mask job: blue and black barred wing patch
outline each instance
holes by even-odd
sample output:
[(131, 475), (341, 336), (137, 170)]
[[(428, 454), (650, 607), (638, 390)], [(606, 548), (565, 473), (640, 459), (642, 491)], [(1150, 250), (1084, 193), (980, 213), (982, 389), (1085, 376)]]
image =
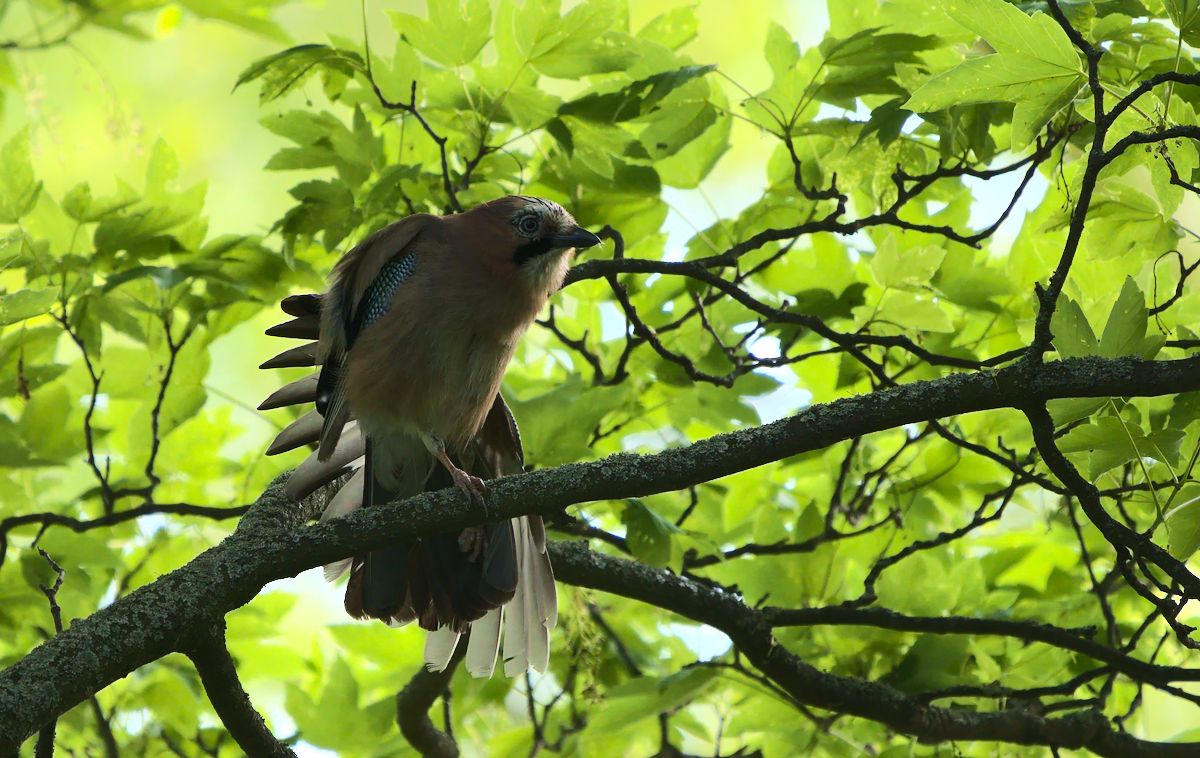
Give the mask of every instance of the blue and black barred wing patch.
[(392, 298), (401, 285), (411, 276), (415, 268), (416, 256), (411, 252), (384, 265), (376, 279), (366, 290), (354, 317), (347, 326), (346, 344), (348, 348), (352, 346), (358, 335), (366, 328), (380, 319), (389, 310)]
[(318, 450), (318, 459), (325, 460), (333, 453), (349, 415), (344, 379), (347, 353), (363, 330), (380, 319), (389, 309), (393, 295), (411, 275), (415, 267), (416, 255), (409, 253), (384, 265), (374, 282), (367, 287), (352, 319), (346, 324), (345, 349), (331, 350), (322, 367), (318, 381), (316, 400), (317, 409), (324, 419)]

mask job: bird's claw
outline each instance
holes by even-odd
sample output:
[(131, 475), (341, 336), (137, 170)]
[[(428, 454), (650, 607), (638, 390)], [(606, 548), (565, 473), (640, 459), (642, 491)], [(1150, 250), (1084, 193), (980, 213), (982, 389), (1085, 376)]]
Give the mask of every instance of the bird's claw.
[(486, 485), (482, 479), (457, 469), (457, 473), (452, 472), (452, 476), (455, 486), (470, 498), (473, 504), (487, 512), (488, 508), (486, 500)]
[(483, 555), (486, 544), (485, 531), (483, 527), (477, 526), (465, 528), (459, 535), (458, 542), (460, 549), (468, 558), (471, 562), (477, 562)]

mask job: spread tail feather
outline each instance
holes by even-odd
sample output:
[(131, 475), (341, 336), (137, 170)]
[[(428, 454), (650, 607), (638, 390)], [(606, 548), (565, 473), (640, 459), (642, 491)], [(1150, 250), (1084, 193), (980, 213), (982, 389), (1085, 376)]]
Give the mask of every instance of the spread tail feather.
[[(487, 678), (492, 675), (498, 653), (504, 616), (504, 605), (490, 611), (481, 618), (471, 624), (465, 660), (468, 671), (472, 677)], [(427, 666), (430, 659), (426, 658)]]
[[(346, 606), (351, 615), (401, 623), (414, 620), (432, 633), (443, 627), (457, 633), (466, 632), (470, 624), (512, 599), (519, 582), (514, 522), (506, 520), (463, 532), (437, 534), (374, 550), (356, 560), (347, 590)], [(364, 506), (389, 502), (426, 490), (442, 489), (452, 482), (442, 466), (430, 467), (431, 460), (418, 436), (370, 440), (367, 446)]]
[(321, 360), (317, 352), (318, 342), (311, 342), (300, 346), (291, 348), (282, 352), (270, 359), (260, 364), (259, 368), (263, 369), (280, 368), (309, 367), (321, 364)]
[(314, 410), (301, 416), (280, 432), (264, 454), (268, 456), (277, 455), (316, 441), (319, 435), (323, 421), (319, 414)]
[(535, 516), (514, 519), (517, 542), (518, 582), (515, 595), (506, 614), (508, 621), (504, 636), (505, 673), (509, 676), (519, 675), (531, 667), (536, 671), (544, 672), (548, 666), (549, 648), (549, 636), (557, 621), (557, 599), (552, 570), (544, 545), (536, 538), (541, 532), (540, 518)]
[[(360, 508), (363, 502), (363, 484), (365, 467), (362, 467), (341, 487), (326, 507), (320, 518), (321, 522), (347, 515)], [(324, 566), (324, 579), (330, 583), (336, 580), (351, 567), (354, 558), (347, 558)]]
[(322, 349), (329, 351), (322, 354), (324, 361), (318, 376), (315, 397), (315, 408), (324, 420), (320, 435), (318, 447), (318, 456), (322, 461), (333, 454), (350, 414), (344, 379), (346, 357), (344, 352), (336, 349), (330, 350), (323, 344)]
[(298, 501), (309, 495), (317, 489), (349, 471), (364, 454), (365, 450), (364, 440), (354, 421), (346, 425), (346, 429), (333, 454), (326, 461), (319, 460), (315, 451), (293, 471), (284, 489), (285, 493), (294, 500)]
[(258, 410), (268, 410), (277, 408), (310, 403), (315, 401), (319, 373), (314, 373), (304, 378), (291, 382), (273, 393), (258, 406)]
[(271, 327), (265, 331), (265, 335), (296, 339), (316, 339), (319, 332), (319, 315), (306, 315)]
[(443, 626), (434, 631), (429, 631), (426, 636), (424, 652), (425, 665), (428, 670), (438, 672), (445, 670), (454, 654), (462, 633)]

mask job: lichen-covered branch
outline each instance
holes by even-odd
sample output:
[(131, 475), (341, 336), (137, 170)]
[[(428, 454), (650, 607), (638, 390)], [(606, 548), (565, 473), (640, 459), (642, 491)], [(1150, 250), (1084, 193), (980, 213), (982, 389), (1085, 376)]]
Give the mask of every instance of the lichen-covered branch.
[[(404, 502), (403, 507), (371, 508), (321, 524), (305, 525), (315, 509), (288, 501), (277, 481), (252, 506), (233, 535), (183, 566), (85, 618), (0, 673), (0, 752), (11, 750), (33, 732), (103, 687), (152, 661), (186, 647), (189, 632), (218, 622), (227, 612), (249, 602), (267, 582), (409, 537), (459, 529), (477, 522), (481, 515), (454, 490), (427, 493)], [(553, 514), (572, 504), (674, 491), (856, 437), (929, 419), (1068, 397), (1160, 395), (1200, 389), (1200, 358), (1166, 361), (1083, 358), (1037, 365), (1021, 362), (1001, 370), (960, 374), (893, 387), (812, 407), (774, 423), (732, 432), (652, 455), (621, 454), (590, 463), (571, 464), (499, 480), (489, 486), (490, 505), (496, 515)], [(1005, 730), (979, 732), (979, 739), (1005, 738)], [(945, 739), (968, 739), (968, 733), (949, 729)], [(1035, 729), (1022, 739), (1034, 740), (1046, 736)], [(1181, 567), (1188, 585), (1200, 582)], [(835, 694), (813, 695), (833, 703)], [(810, 674), (788, 673), (806, 682)]]

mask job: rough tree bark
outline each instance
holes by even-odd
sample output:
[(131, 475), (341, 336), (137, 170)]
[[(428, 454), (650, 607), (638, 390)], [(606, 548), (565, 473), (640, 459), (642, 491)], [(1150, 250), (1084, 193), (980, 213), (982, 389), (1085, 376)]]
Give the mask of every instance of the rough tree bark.
[[(114, 681), (168, 653), (193, 649), (195, 630), (212, 628), (226, 613), (249, 602), (270, 581), (405, 538), (462, 528), (484, 518), (453, 490), (422, 494), (399, 505), (368, 509), (322, 524), (305, 525), (314, 513), (285, 499), (278, 480), (255, 502), (230, 537), (183, 566), (70, 627), (0, 674), (0, 754), (8, 753), (44, 725)], [(492, 515), (552, 514), (576, 503), (641, 496), (679, 489), (866, 434), (926, 420), (997, 408), (1031, 408), (1055, 398), (1164, 395), (1200, 389), (1200, 358), (1165, 361), (1083, 358), (1043, 364), (1021, 361), (1001, 370), (958, 374), (814, 406), (778, 422), (721, 435), (653, 455), (620, 454), (592, 463), (572, 464), (498, 480), (489, 486)], [(755, 664), (800, 702), (874, 719), (921, 739), (982, 739), (1065, 746), (1087, 746), (1105, 755), (1130, 755), (1177, 748), (1147, 743), (1113, 732), (1099, 717), (1079, 716), (1051, 719), (1029, 713), (975, 714), (923, 705), (884, 685), (817, 672), (772, 642), (770, 616), (744, 605), (740, 599), (662, 571), (590, 553), (583, 546), (558, 544), (553, 549), (560, 579), (647, 601), (725, 630)], [(1179, 580), (1200, 595), (1200, 580), (1185, 571)]]

